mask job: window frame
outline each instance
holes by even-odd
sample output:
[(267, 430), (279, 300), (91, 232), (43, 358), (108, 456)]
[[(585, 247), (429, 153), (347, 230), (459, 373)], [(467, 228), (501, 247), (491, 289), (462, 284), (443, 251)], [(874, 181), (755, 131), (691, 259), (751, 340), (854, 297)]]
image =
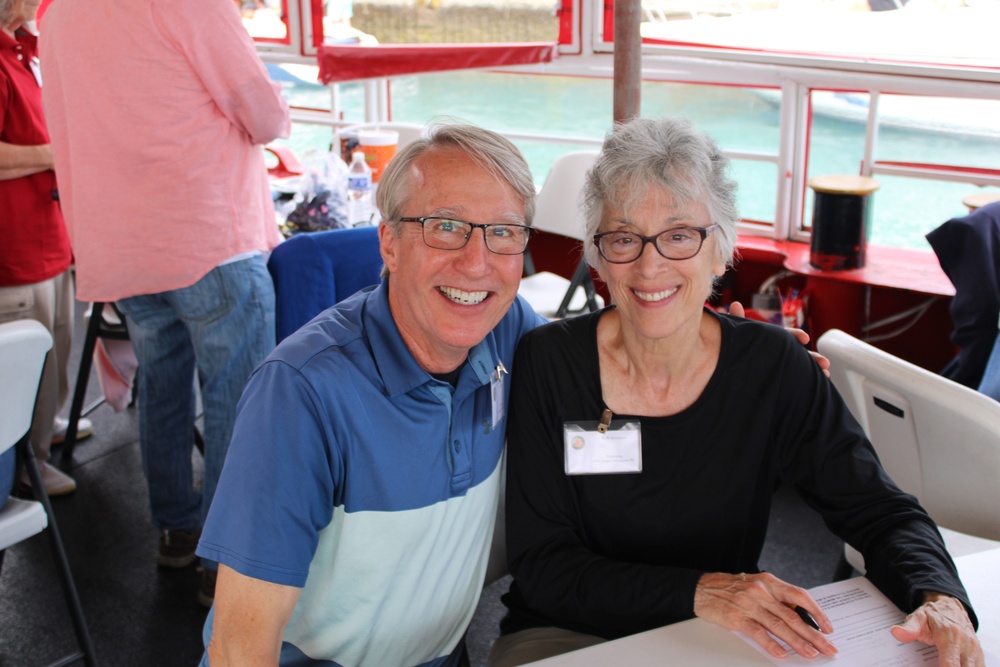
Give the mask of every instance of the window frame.
[[(810, 237), (805, 211), (807, 170), (812, 116), (810, 92), (814, 90), (867, 92), (873, 100), (866, 123), (864, 155), (860, 175), (888, 174), (940, 180), (953, 180), (975, 184), (1000, 185), (1000, 164), (997, 168), (948, 170), (946, 165), (915, 165), (879, 161), (874, 157), (879, 127), (877, 99), (882, 94), (920, 95), (1000, 100), (1000, 67), (980, 67), (850, 60), (841, 57), (745, 51), (714, 47), (642, 44), (641, 65), (643, 81), (722, 85), (781, 90), (779, 142), (776, 153), (743, 152), (722, 147), (732, 159), (775, 163), (778, 177), (774, 222), (741, 222), (741, 233), (806, 242)], [(613, 44), (604, 38), (612, 5), (602, 0), (565, 0), (560, 28), (559, 59), (538, 64), (486, 68), (503, 72), (613, 78)], [(297, 40), (293, 29), (291, 42), (300, 44), (301, 54), (297, 59), (290, 49), (259, 45), (265, 60), (316, 63), (316, 16), (322, 28), (322, 0), (284, 0), (290, 4), (289, 25), (299, 25)], [(391, 119), (389, 79), (366, 79), (366, 122)], [(335, 102), (329, 114), (303, 109), (296, 120), (343, 126)], [(567, 137), (508, 132), (511, 138), (565, 142)], [(593, 146), (596, 137), (579, 137), (581, 145)], [(571, 39), (564, 41), (566, 30), (571, 30)], [(331, 87), (336, 102), (336, 84)]]

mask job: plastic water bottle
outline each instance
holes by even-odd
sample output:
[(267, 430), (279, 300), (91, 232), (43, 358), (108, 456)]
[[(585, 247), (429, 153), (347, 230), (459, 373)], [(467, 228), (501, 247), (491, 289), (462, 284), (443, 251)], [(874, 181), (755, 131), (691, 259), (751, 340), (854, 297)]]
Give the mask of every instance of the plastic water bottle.
[(351, 227), (370, 224), (372, 217), (372, 172), (365, 159), (365, 154), (359, 150), (352, 154), (352, 160), (348, 173), (347, 202), (347, 213), (348, 223)]

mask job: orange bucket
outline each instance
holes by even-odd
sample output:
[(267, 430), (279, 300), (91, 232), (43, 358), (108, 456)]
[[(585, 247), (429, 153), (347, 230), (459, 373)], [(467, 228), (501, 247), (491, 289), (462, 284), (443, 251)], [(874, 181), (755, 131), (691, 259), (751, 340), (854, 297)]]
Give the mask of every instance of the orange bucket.
[(358, 134), (359, 149), (364, 152), (368, 164), (372, 171), (372, 183), (378, 183), (387, 165), (395, 155), (398, 142), (398, 132), (389, 130), (361, 130)]

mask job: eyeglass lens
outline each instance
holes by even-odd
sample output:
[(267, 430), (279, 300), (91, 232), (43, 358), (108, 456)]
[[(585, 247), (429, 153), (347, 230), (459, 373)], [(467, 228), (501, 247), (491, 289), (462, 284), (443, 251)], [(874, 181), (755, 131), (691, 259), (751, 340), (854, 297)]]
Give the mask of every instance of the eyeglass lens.
[(423, 237), (426, 244), (439, 249), (458, 249), (465, 246), (474, 228), (479, 227), (483, 229), (485, 241), (488, 249), (496, 254), (521, 254), (526, 247), (530, 234), (530, 229), (524, 226), (499, 224), (482, 225), (442, 218), (423, 218)]
[(661, 255), (669, 259), (688, 259), (698, 254), (707, 235), (707, 230), (703, 228), (682, 227), (662, 232), (652, 237), (644, 237), (636, 233), (623, 231), (601, 234), (598, 240), (599, 250), (608, 261), (624, 263), (636, 260), (641, 254), (646, 241), (653, 242)]

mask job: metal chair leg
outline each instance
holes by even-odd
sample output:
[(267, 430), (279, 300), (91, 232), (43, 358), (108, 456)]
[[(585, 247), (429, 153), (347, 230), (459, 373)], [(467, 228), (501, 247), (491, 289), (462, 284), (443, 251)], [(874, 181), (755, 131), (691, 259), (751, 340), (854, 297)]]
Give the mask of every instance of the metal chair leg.
[(61, 584), (74, 628), (79, 648), (78, 652), (65, 657), (55, 663), (51, 667), (69, 665), (82, 659), (86, 667), (98, 667), (90, 634), (84, 617), (81, 603), (61, 536), (33, 449), (26, 435), (17, 445), (31, 483), (33, 495), (43, 506), (48, 519), (47, 531), (49, 535), (51, 547), (58, 564)]
[(555, 315), (556, 319), (566, 317), (570, 312), (569, 307), (576, 290), (581, 287), (585, 290), (586, 304), (583, 309), (590, 312), (595, 312), (599, 309), (596, 299), (596, 290), (590, 272), (590, 268), (585, 258), (581, 258), (575, 270), (568, 289)]
[(86, 333), (77, 378), (70, 410), (68, 428), (63, 446), (62, 459), (63, 464), (71, 463), (77, 437), (79, 420), (82, 416), (83, 406), (92, 365), (93, 355), (99, 331), (104, 306), (104, 302), (94, 302), (91, 307), (91, 314)]

